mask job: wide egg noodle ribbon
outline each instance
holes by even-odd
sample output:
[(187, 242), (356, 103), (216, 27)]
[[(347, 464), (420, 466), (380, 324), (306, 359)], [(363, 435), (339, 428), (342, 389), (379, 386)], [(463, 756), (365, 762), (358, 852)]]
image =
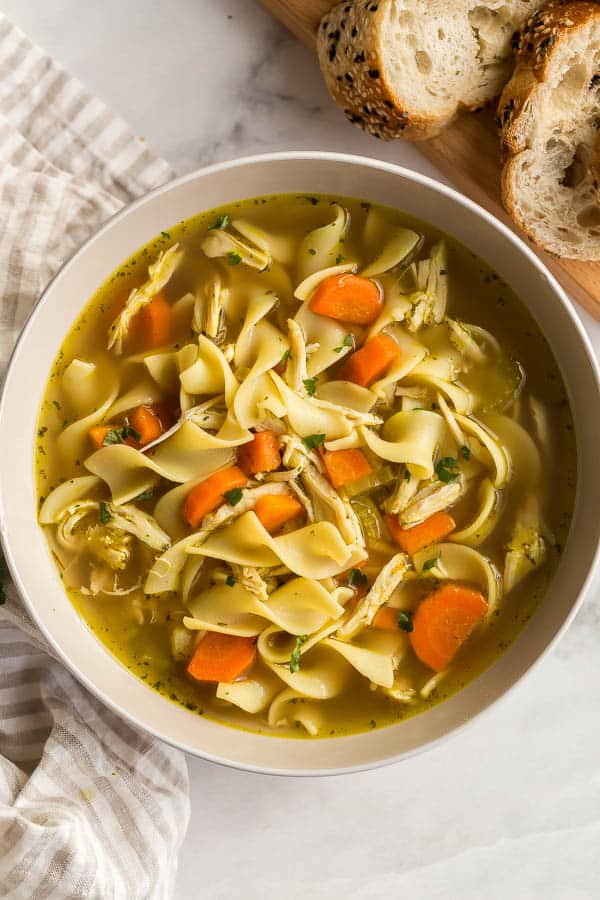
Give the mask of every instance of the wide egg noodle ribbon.
[(289, 580), (270, 594), (267, 601), (262, 601), (238, 582), (232, 586), (224, 584), (214, 586), (200, 593), (187, 604), (192, 616), (183, 619), (186, 627), (196, 630), (207, 630), (242, 636), (254, 636), (260, 634), (271, 622), (287, 633), (295, 635), (308, 634), (319, 630), (328, 620), (340, 618), (344, 611), (331, 594), (314, 579), (298, 577)]
[(90, 413), (67, 426), (59, 435), (57, 439), (57, 449), (65, 464), (71, 467), (84, 457), (89, 447), (89, 430), (103, 421), (108, 411), (118, 396), (119, 390), (119, 380), (115, 370), (111, 368), (104, 373), (102, 380), (102, 395), (98, 397), (94, 410)]
[(285, 415), (291, 426), (302, 438), (315, 434), (325, 434), (326, 439), (337, 439), (351, 434), (353, 427), (351, 422), (344, 414), (333, 409), (325, 408), (312, 401), (310, 397), (304, 398), (288, 387), (286, 383), (274, 372), (270, 372), (270, 376), (279, 394), (285, 409)]
[(159, 477), (174, 482), (187, 482), (196, 479), (201, 480), (221, 468), (233, 463), (235, 456), (232, 449), (206, 449), (203, 432), (190, 422), (186, 422), (172, 437), (160, 446), (152, 457), (124, 444), (103, 447), (85, 460), (85, 467), (92, 473), (105, 481), (111, 490), (113, 502), (118, 503), (127, 502), (155, 485)]
[(366, 559), (366, 552), (356, 545), (347, 545), (334, 525), (328, 522), (314, 523), (275, 538), (270, 535), (262, 525), (254, 512), (249, 511), (224, 528), (212, 534), (199, 546), (189, 545), (186, 552), (202, 555), (245, 566), (262, 567), (284, 565), (296, 574), (317, 580), (338, 575)]
[(433, 475), (436, 450), (445, 437), (447, 426), (444, 418), (437, 413), (426, 410), (410, 410), (392, 415), (383, 426), (380, 437), (369, 428), (362, 428), (361, 433), (369, 448), (378, 456), (391, 462), (407, 464), (412, 475), (419, 479), (429, 478)]

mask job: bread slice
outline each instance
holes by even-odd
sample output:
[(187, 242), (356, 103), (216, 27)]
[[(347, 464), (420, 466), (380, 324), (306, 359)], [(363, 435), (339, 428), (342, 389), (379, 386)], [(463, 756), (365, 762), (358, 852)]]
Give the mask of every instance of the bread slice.
[(515, 29), (541, 4), (540, 0), (364, 0), (337, 3), (321, 21), (317, 40), (320, 63), (330, 92), (348, 118), (375, 136), (386, 139), (401, 137), (418, 140), (433, 137), (452, 119), (460, 108), (477, 108), (497, 97), (512, 69), (512, 40)]
[(500, 99), (498, 114), (505, 163), (502, 174), (503, 202), (509, 213), (532, 240), (554, 255), (572, 259), (600, 260), (600, 210), (598, 191), (600, 180), (600, 5), (586, 0), (553, 0), (527, 20), (518, 40), (516, 68)]

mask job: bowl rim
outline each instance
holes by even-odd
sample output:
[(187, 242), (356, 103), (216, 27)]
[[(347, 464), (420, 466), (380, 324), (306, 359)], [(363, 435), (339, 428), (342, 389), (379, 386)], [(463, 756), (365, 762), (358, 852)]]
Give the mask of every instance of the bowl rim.
[[(553, 296), (571, 321), (585, 355), (595, 382), (596, 391), (600, 395), (600, 365), (588, 335), (565, 290), (527, 243), (499, 219), (475, 202), (452, 187), (429, 176), (397, 164), (361, 155), (319, 150), (288, 150), (242, 156), (205, 166), (166, 182), (125, 205), (112, 215), (64, 261), (44, 288), (28, 314), (8, 358), (0, 391), (0, 424), (3, 418), (13, 364), (40, 310), (46, 303), (56, 281), (98, 240), (117, 223), (161, 195), (198, 179), (257, 164), (303, 161), (335, 162), (370, 168), (420, 184), (482, 219), (506, 241), (512, 244), (547, 283)], [(511, 694), (542, 661), (564, 634), (581, 607), (600, 564), (600, 542), (597, 547), (573, 604), (560, 625), (535, 658), (517, 675), (512, 683), (464, 721), (452, 725), (443, 733), (416, 746), (376, 760), (327, 768), (296, 769), (243, 762), (205, 751), (174, 738), (147, 724), (109, 695), (71, 661), (50, 629), (42, 622), (28, 593), (14, 559), (6, 527), (7, 518), (3, 494), (0, 490), (0, 544), (9, 573), (26, 610), (60, 661), (87, 690), (131, 725), (176, 748), (212, 763), (252, 773), (281, 776), (309, 777), (348, 774), (379, 768), (396, 763), (436, 747), (447, 740), (461, 733)], [(346, 740), (360, 735), (347, 735)], [(282, 739), (270, 735), (266, 739)], [(527, 308), (527, 300), (520, 298)], [(81, 307), (90, 300), (88, 296)]]

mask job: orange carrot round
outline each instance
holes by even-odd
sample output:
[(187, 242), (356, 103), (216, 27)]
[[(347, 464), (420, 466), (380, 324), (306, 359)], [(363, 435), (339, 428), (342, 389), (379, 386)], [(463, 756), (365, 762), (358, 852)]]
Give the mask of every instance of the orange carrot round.
[(324, 451), (322, 457), (328, 477), (332, 485), (337, 488), (354, 481), (370, 473), (373, 469), (362, 451), (358, 449), (347, 449), (334, 451)]
[(254, 511), (264, 528), (270, 533), (277, 531), (281, 526), (292, 519), (296, 518), (304, 513), (304, 508), (298, 500), (290, 495), (280, 494), (264, 495), (258, 499), (254, 507)]
[(441, 540), (453, 531), (456, 527), (454, 519), (448, 514), (444, 512), (434, 514), (419, 524), (409, 528), (401, 528), (397, 515), (386, 515), (385, 521), (395, 541), (404, 552), (412, 554), (437, 541)]
[(247, 477), (236, 465), (215, 473), (192, 489), (185, 500), (183, 507), (183, 517), (192, 528), (198, 527), (204, 516), (222, 504), (225, 499), (225, 493), (236, 488), (243, 488), (247, 483)]
[(137, 314), (131, 322), (128, 343), (141, 349), (151, 349), (163, 346), (169, 342), (172, 336), (173, 322), (172, 308), (166, 299), (162, 294), (156, 294)]
[(399, 346), (389, 335), (382, 333), (368, 341), (357, 351), (347, 358), (339, 370), (338, 377), (342, 380), (348, 380), (365, 387), (369, 386), (386, 372), (390, 365), (400, 354)]
[(317, 314), (352, 324), (367, 325), (372, 323), (376, 320), (383, 305), (383, 298), (382, 293), (378, 285), (370, 279), (346, 273), (327, 278), (320, 283), (312, 297), (309, 304), (311, 311)]
[(474, 590), (457, 585), (448, 584), (427, 597), (421, 602), (413, 616), (413, 631), (408, 635), (414, 652), (423, 663), (435, 671), (440, 671), (447, 667), (460, 647), (483, 618), (489, 606), (482, 594)]
[(281, 464), (279, 445), (279, 440), (275, 432), (268, 430), (255, 433), (251, 442), (241, 446), (238, 452), (238, 462), (241, 469), (249, 475), (277, 470)]
[(161, 420), (158, 415), (152, 407), (148, 405), (142, 405), (135, 408), (129, 415), (129, 422), (131, 426), (140, 436), (137, 446), (145, 446), (161, 436), (164, 430)]
[(256, 659), (256, 643), (254, 638), (237, 636), (213, 632), (208, 632), (199, 642), (187, 666), (187, 673), (196, 680), (211, 682), (224, 682), (231, 683), (248, 671)]

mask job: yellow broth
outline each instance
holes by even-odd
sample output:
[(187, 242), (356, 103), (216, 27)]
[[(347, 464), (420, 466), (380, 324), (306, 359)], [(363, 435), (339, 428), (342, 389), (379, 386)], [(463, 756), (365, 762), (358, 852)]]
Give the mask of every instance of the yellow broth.
[[(543, 515), (548, 537), (546, 562), (500, 599), (499, 608), (486, 629), (475, 633), (461, 648), (447, 674), (429, 696), (406, 705), (370, 688), (368, 681), (354, 671), (344, 692), (326, 702), (327, 727), (323, 735), (342, 735), (388, 725), (421, 712), (456, 692), (491, 664), (518, 635), (540, 602), (557, 566), (567, 535), (572, 512), (576, 475), (575, 433), (565, 389), (552, 353), (539, 328), (509, 285), (467, 248), (424, 223), (390, 208), (378, 207), (391, 233), (396, 227), (411, 228), (425, 237), (418, 258), (424, 258), (434, 242), (444, 236), (448, 253), (449, 298), (447, 312), (452, 318), (487, 329), (497, 340), (510, 367), (517, 361), (527, 377), (519, 401), (522, 407), (533, 394), (547, 411), (550, 442), (540, 449), (543, 461), (541, 492), (544, 496)], [(96, 363), (101, 369), (107, 359), (106, 336), (120, 304), (146, 278), (147, 268), (159, 253), (179, 241), (185, 259), (161, 293), (172, 303), (198, 288), (217, 265), (228, 280), (241, 279), (276, 293), (280, 302), (269, 318), (281, 329), (300, 304), (291, 294), (298, 281), (294, 263), (275, 272), (254, 270), (205, 257), (199, 247), (208, 227), (220, 216), (240, 217), (273, 233), (292, 236), (298, 244), (311, 231), (330, 219), (329, 205), (338, 201), (350, 212), (350, 224), (340, 256), (359, 262), (359, 271), (374, 254), (362, 241), (365, 220), (372, 205), (353, 198), (286, 195), (251, 199), (213, 210), (170, 227), (120, 266), (86, 304), (63, 343), (52, 369), (40, 411), (35, 449), (35, 464), (40, 504), (60, 482), (86, 473), (83, 458), (66, 468), (56, 449), (56, 438), (73, 419), (60, 380), (70, 360), (79, 358)], [(134, 674), (159, 693), (199, 715), (205, 715), (226, 724), (281, 736), (306, 736), (302, 727), (269, 728), (264, 712), (253, 716), (215, 697), (215, 685), (195, 682), (186, 675), (185, 663), (172, 660), (169, 632), (186, 614), (178, 592), (149, 596), (133, 605), (127, 596), (111, 597), (68, 590), (73, 605), (105, 646)], [(489, 537), (478, 547), (501, 571), (510, 528), (510, 511), (518, 501), (509, 484), (504, 493), (502, 516)], [(477, 382), (461, 377), (466, 387), (480, 392), (491, 410), (503, 404), (507, 378), (492, 368)], [(477, 503), (472, 491), (451, 510), (460, 528), (472, 518)], [(413, 655), (403, 663), (406, 675), (422, 685), (434, 674)], [(435, 579), (421, 578), (406, 590), (411, 606), (436, 587)], [(174, 348), (196, 339), (183, 315), (174, 335)], [(169, 486), (163, 482), (151, 500), (137, 503), (150, 514), (157, 499)], [(121, 395), (132, 385), (134, 366), (122, 374)], [(146, 568), (152, 560), (144, 553), (137, 553), (137, 566)], [(428, 346), (428, 328), (416, 333), (418, 340)], [(210, 563), (203, 578), (210, 579)]]

